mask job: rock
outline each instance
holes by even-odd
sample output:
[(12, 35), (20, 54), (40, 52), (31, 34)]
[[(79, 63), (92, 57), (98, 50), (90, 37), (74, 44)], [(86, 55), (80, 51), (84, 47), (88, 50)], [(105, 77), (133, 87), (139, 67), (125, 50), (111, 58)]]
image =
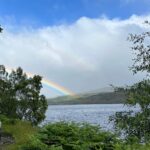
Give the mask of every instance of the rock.
[(1, 134), (0, 145), (1, 146), (2, 145), (9, 144), (13, 144), (15, 141), (12, 135), (11, 134), (2, 132)]

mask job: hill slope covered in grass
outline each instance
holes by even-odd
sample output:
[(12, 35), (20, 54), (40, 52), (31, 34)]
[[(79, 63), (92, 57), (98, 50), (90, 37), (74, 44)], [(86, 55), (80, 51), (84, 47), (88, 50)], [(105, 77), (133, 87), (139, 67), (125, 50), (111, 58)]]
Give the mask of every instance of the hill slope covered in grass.
[(48, 99), (48, 103), (49, 105), (53, 105), (70, 104), (115, 104), (124, 103), (126, 98), (125, 93), (121, 91), (119, 92), (106, 92), (92, 93), (82, 94), (75, 96), (64, 96)]

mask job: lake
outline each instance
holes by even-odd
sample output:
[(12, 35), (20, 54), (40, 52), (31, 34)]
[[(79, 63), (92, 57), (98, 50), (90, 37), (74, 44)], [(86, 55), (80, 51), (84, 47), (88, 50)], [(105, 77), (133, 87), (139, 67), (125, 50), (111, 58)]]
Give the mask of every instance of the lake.
[[(109, 117), (117, 112), (122, 111), (129, 110), (127, 107), (122, 104), (90, 104), (86, 105), (50, 105), (46, 113), (46, 117), (45, 121), (46, 123), (51, 122), (66, 121), (83, 122), (87, 122), (91, 124), (98, 125), (100, 125), (103, 129), (110, 130), (112, 129), (112, 124), (109, 123)], [(138, 110), (137, 106), (136, 108), (132, 108), (132, 110)]]

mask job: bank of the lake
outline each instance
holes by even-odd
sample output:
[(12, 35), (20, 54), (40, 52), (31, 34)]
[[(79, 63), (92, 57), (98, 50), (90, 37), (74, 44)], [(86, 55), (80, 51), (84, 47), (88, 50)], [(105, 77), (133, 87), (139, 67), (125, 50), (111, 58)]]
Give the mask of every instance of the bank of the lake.
[[(150, 144), (148, 143), (145, 145), (136, 143), (132, 143), (128, 144), (121, 140), (112, 132), (108, 131), (109, 126), (108, 126), (108, 121), (109, 115), (113, 115), (115, 112), (127, 110), (128, 108), (121, 104), (101, 104), (99, 105), (63, 105), (49, 106), (46, 114), (47, 116), (46, 118), (49, 123), (43, 127), (34, 127), (28, 122), (20, 121), (18, 120), (14, 122), (8, 120), (4, 125), (3, 129), (14, 137), (15, 143), (10, 145), (2, 146), (3, 150), (101, 150), (136, 150), (150, 150)], [(89, 124), (82, 124), (82, 122), (89, 122)], [(79, 122), (79, 124), (70, 122), (70, 121)], [(104, 127), (101, 129), (99, 125), (100, 124)], [(138, 108), (131, 108), (135, 110), (138, 110)], [(105, 130), (102, 129), (106, 126)], [(64, 121), (66, 122), (59, 122)]]

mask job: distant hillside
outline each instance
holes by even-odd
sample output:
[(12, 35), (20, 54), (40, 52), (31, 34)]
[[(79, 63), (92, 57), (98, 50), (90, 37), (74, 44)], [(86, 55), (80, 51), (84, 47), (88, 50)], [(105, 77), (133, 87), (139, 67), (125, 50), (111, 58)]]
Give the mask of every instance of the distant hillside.
[(53, 105), (70, 104), (115, 104), (124, 103), (126, 98), (125, 94), (123, 93), (125, 92), (102, 92), (98, 93), (93, 93), (81, 94), (76, 97), (70, 96), (65, 96), (49, 99), (48, 98), (48, 103), (49, 105)]

